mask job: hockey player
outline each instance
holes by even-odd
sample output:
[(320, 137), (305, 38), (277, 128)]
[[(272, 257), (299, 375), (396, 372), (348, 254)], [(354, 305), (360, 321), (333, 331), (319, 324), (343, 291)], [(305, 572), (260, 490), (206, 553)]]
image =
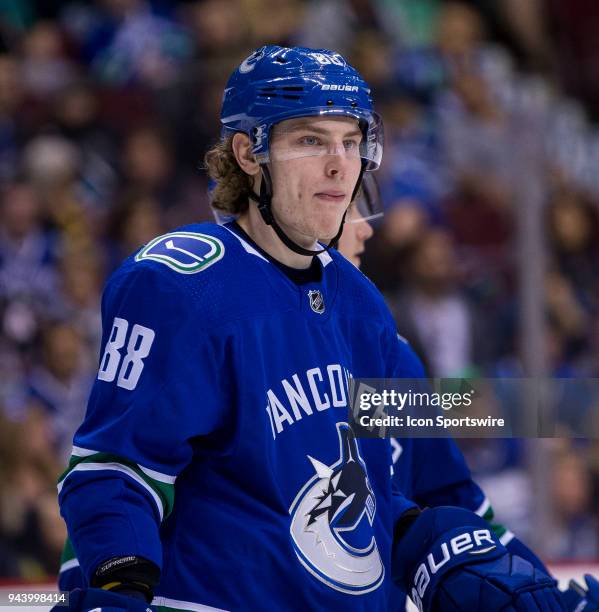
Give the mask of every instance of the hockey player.
[(506, 550), (484, 519), (466, 510), (449, 507), (422, 510), (395, 487), (389, 476), (393, 451), (387, 439), (358, 440), (348, 422), (348, 382), (349, 377), (391, 378), (402, 376), (402, 351), (392, 319), (379, 293), (352, 264), (330, 248), (337, 240), (364, 173), (378, 168), (382, 154), (382, 127), (361, 76), (339, 55), (329, 51), (268, 46), (253, 52), (230, 77), (222, 104), (223, 141), (207, 155), (208, 170), (216, 181), (213, 205), (238, 219), (229, 225), (197, 224), (155, 238), (124, 262), (109, 280), (102, 299), (103, 339), (99, 369), (84, 421), (75, 436), (72, 458), (59, 483), (59, 503), (87, 589), (73, 593), (72, 607), (81, 610), (98, 607), (145, 609), (146, 602), (172, 610), (386, 610), (393, 580), (424, 610), (565, 610), (553, 579)]

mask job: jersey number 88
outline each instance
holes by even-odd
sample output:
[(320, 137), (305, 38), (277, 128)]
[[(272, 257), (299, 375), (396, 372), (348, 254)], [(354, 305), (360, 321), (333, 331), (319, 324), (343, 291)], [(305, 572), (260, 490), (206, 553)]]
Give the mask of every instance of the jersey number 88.
[(129, 322), (123, 318), (115, 317), (111, 331), (101, 360), (97, 378), (106, 382), (113, 382), (118, 373), (117, 386), (127, 390), (133, 390), (138, 382), (144, 366), (143, 360), (148, 356), (156, 333), (151, 329), (135, 323), (131, 329), (125, 355), (121, 355), (121, 349), (126, 345)]

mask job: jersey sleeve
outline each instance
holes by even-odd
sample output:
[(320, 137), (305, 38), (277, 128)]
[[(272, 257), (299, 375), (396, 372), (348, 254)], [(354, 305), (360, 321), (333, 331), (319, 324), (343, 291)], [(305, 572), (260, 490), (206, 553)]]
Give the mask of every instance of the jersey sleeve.
[(75, 435), (73, 451), (67, 469), (58, 481), (59, 502), (77, 558), (85, 577), (89, 578), (99, 563), (116, 556), (136, 555), (149, 559), (161, 567), (162, 555), (158, 532), (160, 524), (173, 509), (176, 478), (192, 459), (195, 441), (215, 431), (226, 422), (229, 390), (223, 380), (227, 378), (224, 352), (216, 336), (202, 329), (200, 308), (184, 290), (184, 286), (146, 263), (115, 274), (107, 286), (102, 303), (103, 338), (98, 375), (92, 390), (84, 422)]
[(485, 499), (484, 493), (472, 479), (471, 473), (459, 448), (453, 438), (414, 438), (412, 442), (413, 464), (413, 495), (425, 505), (429, 506), (444, 505), (455, 505), (475, 511), (482, 507)]

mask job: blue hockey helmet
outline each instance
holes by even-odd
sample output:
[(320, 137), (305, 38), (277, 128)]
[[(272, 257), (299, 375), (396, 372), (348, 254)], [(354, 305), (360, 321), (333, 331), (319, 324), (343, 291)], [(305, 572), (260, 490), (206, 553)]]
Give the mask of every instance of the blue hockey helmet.
[(369, 88), (358, 72), (338, 53), (324, 49), (314, 49), (299, 47), (290, 48), (268, 45), (258, 49), (245, 59), (229, 78), (224, 94), (221, 113), (224, 134), (243, 132), (250, 137), (253, 147), (252, 151), (259, 163), (269, 162), (269, 143), (272, 127), (279, 122), (289, 119), (311, 116), (344, 116), (357, 119), (363, 135), (359, 148), (363, 171), (377, 170), (381, 161), (383, 149), (383, 128), (381, 118), (374, 112)]

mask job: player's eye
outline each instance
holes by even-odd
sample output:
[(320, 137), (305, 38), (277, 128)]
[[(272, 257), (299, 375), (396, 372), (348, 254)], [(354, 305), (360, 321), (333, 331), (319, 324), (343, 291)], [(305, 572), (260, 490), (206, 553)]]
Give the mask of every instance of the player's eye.
[(307, 146), (320, 146), (323, 144), (321, 139), (316, 136), (312, 135), (308, 135), (301, 137), (298, 142), (302, 145)]
[(358, 150), (359, 146), (359, 141), (355, 139), (348, 139), (344, 141), (344, 147), (346, 151), (350, 152), (354, 152)]

